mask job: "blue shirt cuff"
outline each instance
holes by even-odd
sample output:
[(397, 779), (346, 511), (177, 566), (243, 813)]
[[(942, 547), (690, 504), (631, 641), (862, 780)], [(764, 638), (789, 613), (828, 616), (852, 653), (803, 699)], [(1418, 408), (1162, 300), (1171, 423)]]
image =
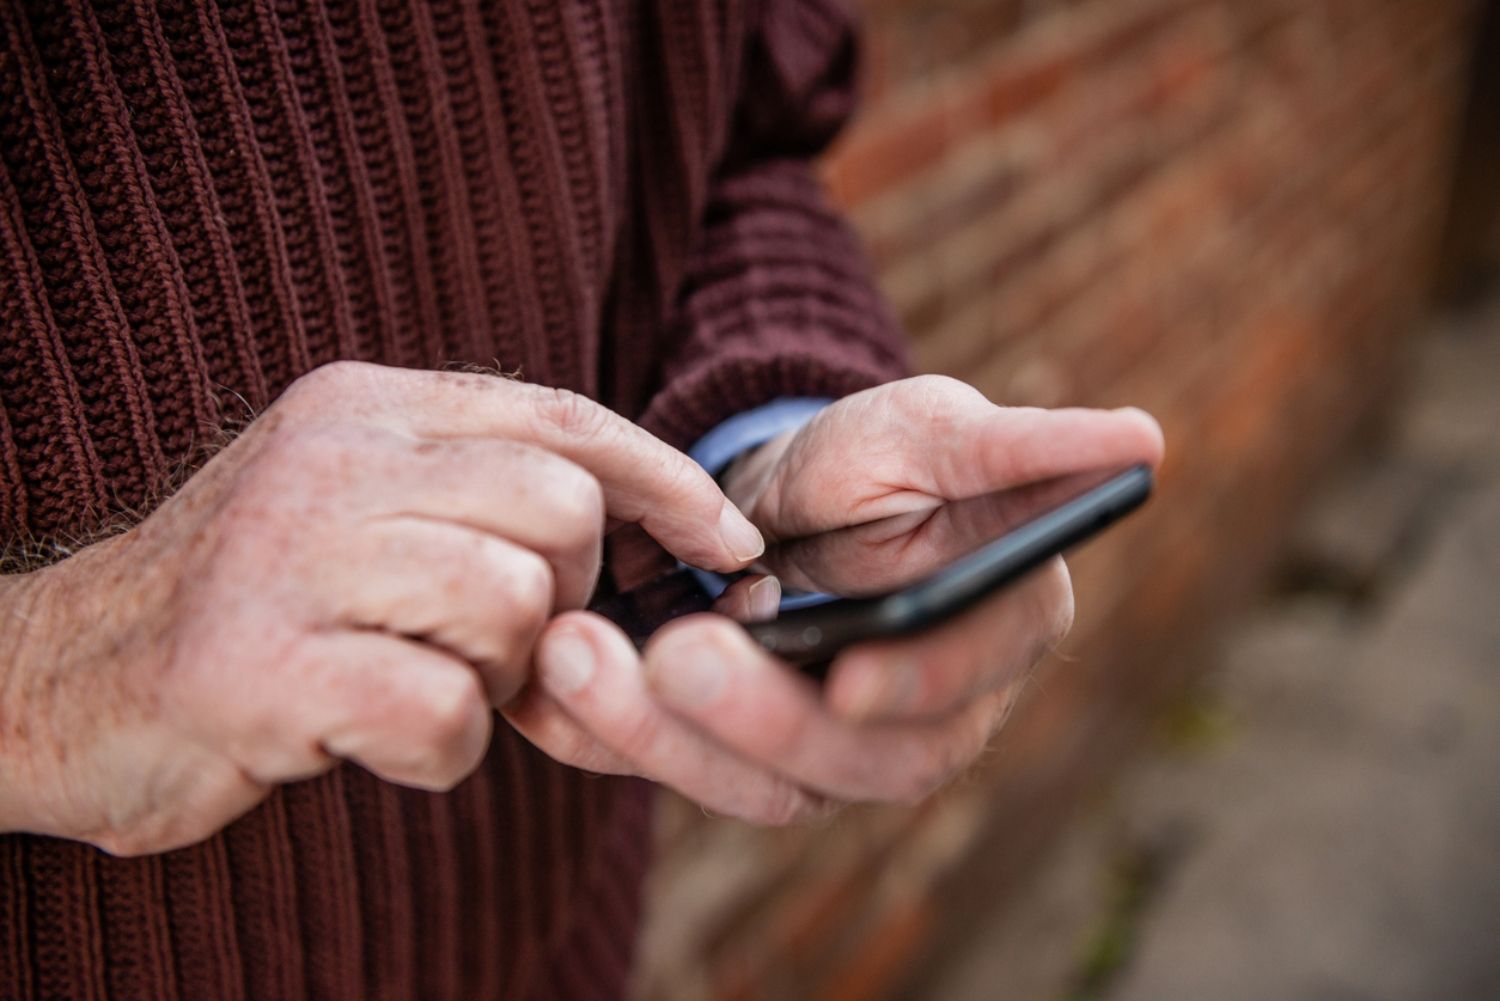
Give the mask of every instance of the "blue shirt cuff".
[(688, 450), (688, 454), (711, 475), (718, 476), (739, 456), (776, 438), (786, 432), (803, 426), (834, 400), (829, 399), (790, 397), (779, 399), (736, 415), (717, 425)]
[[(739, 456), (809, 422), (815, 415), (834, 401), (826, 398), (799, 398), (782, 398), (734, 416), (717, 425), (688, 450), (688, 454), (711, 475), (718, 476)], [(697, 568), (690, 568), (700, 584), (712, 598), (717, 598), (730, 583), (730, 578)], [(782, 609), (794, 608), (799, 602), (809, 604), (829, 600), (824, 596), (788, 596), (783, 600)]]

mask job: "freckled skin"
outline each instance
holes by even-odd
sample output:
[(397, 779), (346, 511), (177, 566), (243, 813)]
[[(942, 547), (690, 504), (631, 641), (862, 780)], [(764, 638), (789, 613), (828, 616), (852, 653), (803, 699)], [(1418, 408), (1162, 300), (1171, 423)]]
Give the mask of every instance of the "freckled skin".
[(670, 624), (640, 653), (610, 623), (581, 611), (597, 579), (607, 524), (647, 533), (682, 562), (722, 571), (742, 569), (760, 539), (736, 503), (773, 539), (858, 523), (943, 500), (1090, 469), (1161, 460), (1160, 431), (1145, 414), (1001, 409), (954, 380), (920, 377), (852, 396), (738, 464), (725, 480), (730, 498), (686, 457), (578, 395), (470, 373), (423, 373), (341, 362), (307, 375), (142, 524), (42, 571), (0, 579), (0, 830), (57, 834), (125, 854), (162, 851), (208, 837), (280, 784), (352, 760), (391, 781), (432, 790), (452, 787), (481, 760), (495, 709), (556, 760), (596, 771), (643, 775), (682, 791), (708, 809), (771, 825), (811, 818), (849, 801), (916, 802), (975, 760), (1010, 710), (1031, 665), (1072, 623), (1071, 582), (1060, 560), (986, 604), (921, 636), (854, 647), (840, 656), (823, 691), (766, 654), (726, 617), (701, 615)]
[[(586, 601), (598, 569), (606, 507), (617, 494), (651, 499), (645, 526), (667, 547), (701, 562), (737, 569), (717, 522), (726, 502), (715, 484), (684, 456), (587, 401), (569, 400), (566, 420), (595, 426), (612, 439), (610, 455), (551, 419), (557, 394), (491, 376), (407, 371), (341, 362), (305, 377), (140, 525), (43, 570), (0, 580), (0, 830), (54, 834), (124, 854), (162, 851), (205, 838), (257, 803), (275, 785), (352, 759), (393, 782), (431, 789), (449, 788), (475, 768), (489, 739), (493, 707), (512, 700), (527, 680), (533, 642), (551, 613)], [(680, 466), (671, 491), (631, 480), (630, 469)]]

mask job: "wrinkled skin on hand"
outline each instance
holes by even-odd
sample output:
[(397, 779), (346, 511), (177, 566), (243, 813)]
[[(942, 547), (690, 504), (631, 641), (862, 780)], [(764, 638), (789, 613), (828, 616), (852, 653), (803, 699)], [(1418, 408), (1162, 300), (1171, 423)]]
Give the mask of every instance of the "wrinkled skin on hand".
[(307, 375), (140, 525), (46, 569), (0, 580), (0, 829), (76, 838), (121, 855), (162, 851), (204, 838), (256, 804), (276, 785), (318, 774), (348, 759), (393, 782), (428, 789), (447, 789), (473, 770), (485, 752), (496, 707), (509, 702), (528, 680), (535, 643), (553, 615), (582, 607), (596, 582), (606, 521), (637, 523), (678, 557), (734, 571), (761, 553), (762, 540), (711, 480), (686, 457), (610, 412), (576, 395), (479, 375), (417, 372), (338, 362)]
[[(824, 690), (767, 654), (724, 614), (697, 615), (667, 625), (639, 655), (614, 625), (585, 611), (562, 614), (547, 627), (538, 644), (539, 682), (506, 710), (514, 724), (555, 757), (596, 771), (644, 775), (671, 786), (710, 809), (759, 823), (788, 823), (853, 802), (917, 802), (972, 764), (1004, 720), (1033, 664), (1069, 630), (1074, 612), (1071, 582), (1059, 558), (979, 606), (921, 635), (854, 646), (836, 658)], [(1080, 473), (1162, 461), (1163, 440), (1157, 423), (1139, 411), (1042, 410), (998, 407), (962, 382), (922, 376), (866, 391), (831, 405), (808, 424), (742, 459), (725, 478), (725, 490), (769, 540), (794, 539), (912, 512), (917, 518), (944, 502)], [(774, 581), (730, 596), (743, 607), (720, 611), (751, 615), (775, 606)]]

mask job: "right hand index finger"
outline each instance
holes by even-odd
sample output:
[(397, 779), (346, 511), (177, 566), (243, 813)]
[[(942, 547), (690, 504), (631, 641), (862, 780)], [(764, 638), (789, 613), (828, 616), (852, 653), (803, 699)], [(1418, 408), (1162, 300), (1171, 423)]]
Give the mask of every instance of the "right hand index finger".
[(600, 481), (610, 517), (638, 524), (675, 556), (691, 565), (722, 571), (738, 570), (760, 556), (765, 546), (759, 532), (725, 496), (712, 478), (687, 456), (636, 425), (580, 394), (477, 374), (449, 372), (415, 373), (369, 366), (339, 365), (350, 372), (332, 377), (367, 380), (369, 394), (377, 398), (377, 408), (415, 434), (432, 439), (500, 436), (544, 447), (584, 467)]

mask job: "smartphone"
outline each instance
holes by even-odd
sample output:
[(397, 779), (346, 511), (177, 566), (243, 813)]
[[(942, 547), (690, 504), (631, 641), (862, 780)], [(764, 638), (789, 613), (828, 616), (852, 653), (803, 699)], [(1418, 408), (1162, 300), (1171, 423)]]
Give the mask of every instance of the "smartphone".
[[(860, 525), (787, 541), (770, 548), (751, 570), (731, 578), (688, 568), (594, 603), (591, 609), (619, 624), (639, 645), (665, 623), (683, 615), (716, 609), (739, 619), (748, 633), (769, 652), (816, 675), (844, 648), (869, 640), (917, 633), (952, 618), (1143, 505), (1154, 489), (1151, 468), (1143, 466), (1078, 474), (975, 497), (920, 508)], [(780, 606), (771, 617), (751, 615), (743, 596), (751, 585), (772, 575), (781, 583)]]

